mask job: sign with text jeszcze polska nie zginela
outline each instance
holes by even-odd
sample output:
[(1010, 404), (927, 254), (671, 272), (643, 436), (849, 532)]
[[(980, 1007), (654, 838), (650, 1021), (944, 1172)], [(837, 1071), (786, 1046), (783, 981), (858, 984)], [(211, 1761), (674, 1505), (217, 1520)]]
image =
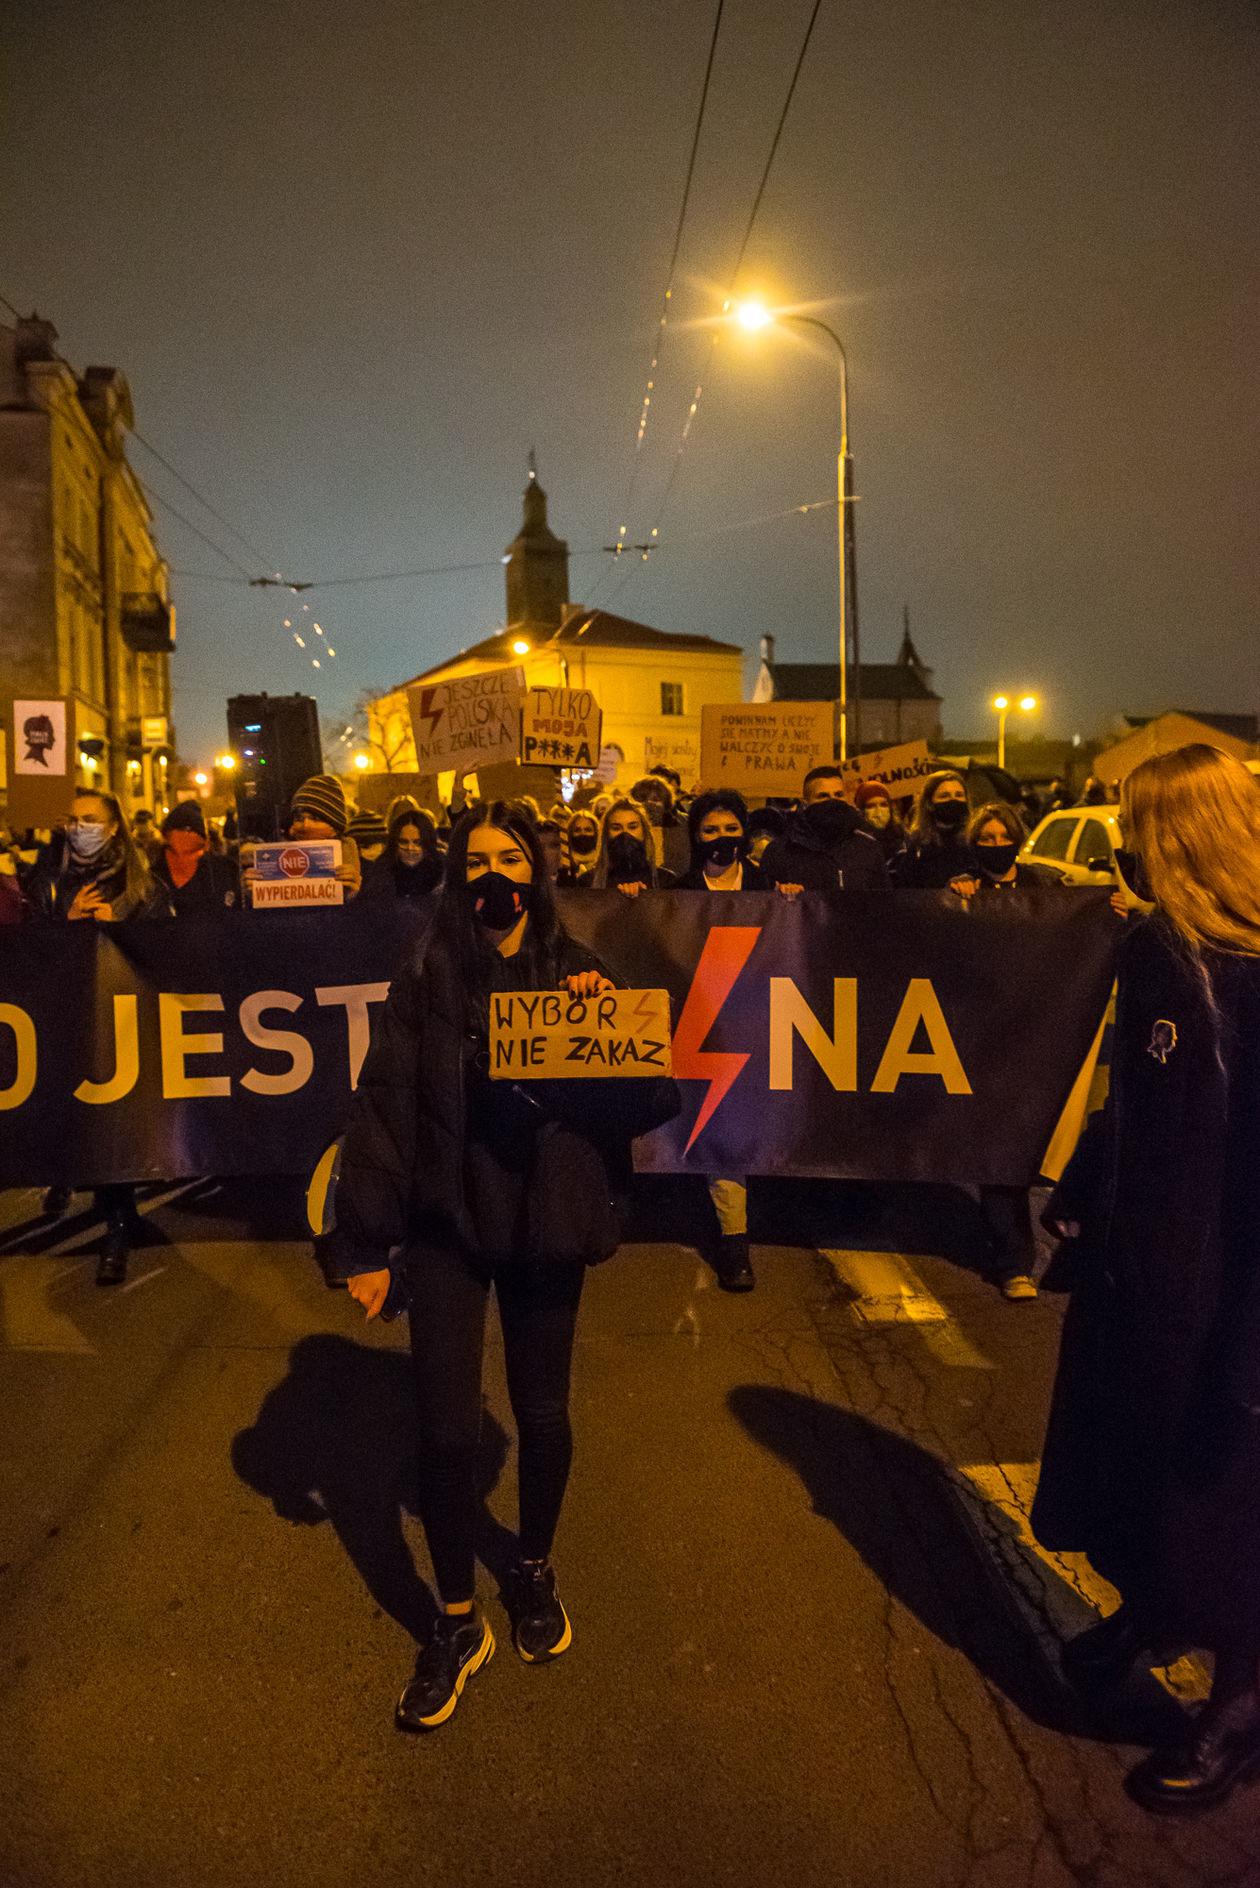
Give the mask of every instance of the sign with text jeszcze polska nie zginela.
[(509, 667), (432, 684), (418, 684), (407, 690), (416, 752), (416, 772), (432, 774), (453, 770), (460, 774), (474, 771), (481, 765), (520, 759), (521, 699), (525, 686), (524, 671), (518, 667)]
[(561, 992), (493, 993), (491, 997), (490, 1077), (503, 1080), (622, 1076), (651, 1076), (671, 1073), (671, 1024), (669, 992), (663, 989), (626, 990), (618, 988), (586, 999)]

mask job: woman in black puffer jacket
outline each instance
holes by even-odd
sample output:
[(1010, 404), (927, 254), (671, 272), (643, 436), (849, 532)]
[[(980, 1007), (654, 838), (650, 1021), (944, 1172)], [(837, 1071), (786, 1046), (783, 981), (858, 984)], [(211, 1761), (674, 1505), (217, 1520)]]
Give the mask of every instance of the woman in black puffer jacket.
[(566, 936), (558, 922), (537, 836), (528, 819), (501, 803), (467, 813), (452, 833), (443, 892), (418, 959), (397, 976), (362, 1074), (343, 1152), (326, 1274), (344, 1281), (371, 1318), (386, 1305), (396, 1270), (410, 1311), (421, 1447), (421, 1514), (444, 1610), (396, 1709), (402, 1727), (428, 1730), (450, 1718), (466, 1681), (492, 1655), (494, 1635), (474, 1608), (474, 1544), (481, 1501), (477, 1477), (486, 1299), (493, 1282), (503, 1331), (509, 1392), (520, 1438), (520, 1557), (514, 1581), (514, 1642), (527, 1663), (550, 1659), (568, 1648), (572, 1634), (548, 1560), (570, 1468), (569, 1372), (585, 1266), (609, 1257), (620, 1240), (611, 1198), (630, 1178), (630, 1139), (678, 1111), (672, 1084), (611, 1080), (522, 1086), (488, 1077), (489, 1008), (494, 992), (566, 989), (578, 997), (613, 987), (596, 958)]

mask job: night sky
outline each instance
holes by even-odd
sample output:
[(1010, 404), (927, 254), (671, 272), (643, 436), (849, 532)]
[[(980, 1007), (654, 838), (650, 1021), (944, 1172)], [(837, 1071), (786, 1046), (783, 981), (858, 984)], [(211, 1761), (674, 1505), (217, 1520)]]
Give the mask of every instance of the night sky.
[[(227, 693), (311, 690), (329, 715), (452, 654), (502, 623), (501, 552), (518, 527), (528, 448), (535, 446), (555, 529), (580, 551), (651, 528), (697, 378), (705, 389), (650, 561), (609, 571), (599, 554), (573, 560), (572, 592), (654, 625), (756, 645), (771, 630), (781, 659), (822, 659), (835, 651), (835, 512), (727, 529), (834, 493), (834, 359), (782, 329), (709, 341), (813, 0), (728, 0), (651, 420), (628, 513), (633, 444), (713, 19), (710, 2), (323, 0), (9, 0), (0, 291), (54, 320), (71, 361), (121, 366), (132, 386), (139, 429), (264, 554), (264, 564), (136, 447), (136, 469), (248, 569), (315, 579), (486, 561), (467, 573), (286, 595), (248, 590), (230, 564), (159, 508), (179, 618), (175, 708), (183, 756), (200, 762), (222, 744)], [(1045, 732), (1092, 734), (1120, 711), (1257, 709), (1257, 388), (1258, 14), (1239, 0), (884, 0), (878, 7), (824, 1), (740, 286), (832, 320), (848, 345), (864, 656), (893, 658), (905, 602), (955, 736), (985, 730), (995, 687), (1043, 696)], [(338, 654), (316, 673), (283, 625), (306, 602)]]

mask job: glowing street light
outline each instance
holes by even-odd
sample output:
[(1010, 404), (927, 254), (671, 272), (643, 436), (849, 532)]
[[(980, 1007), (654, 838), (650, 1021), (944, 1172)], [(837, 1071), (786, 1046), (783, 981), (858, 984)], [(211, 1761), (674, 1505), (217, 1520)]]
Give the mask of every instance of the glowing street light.
[(853, 745), (856, 752), (861, 749), (861, 679), (852, 462), (848, 445), (848, 384), (846, 348), (831, 326), (814, 317), (786, 310), (775, 313), (759, 301), (751, 300), (734, 305), (734, 319), (750, 333), (787, 320), (820, 330), (837, 349), (839, 364), (840, 441), (838, 459), (839, 525), (838, 529), (840, 762), (848, 759), (848, 698), (850, 619), (853, 651), (854, 701)]
[(516, 639), (512, 645), (513, 653), (522, 656), (530, 652), (530, 645), (527, 640), (520, 639)]
[(218, 757), (215, 764), (221, 770), (230, 772), (235, 769), (236, 763), (235, 757), (229, 753)]
[(193, 775), (195, 785), (201, 787), (208, 785), (208, 775), (203, 771), (199, 771)]
[[(1005, 695), (998, 695), (993, 700), (993, 707), (999, 714), (998, 754), (997, 763), (999, 768), (1005, 770), (1005, 733), (1006, 721), (1011, 705), (1009, 698)], [(1018, 708), (1025, 713), (1035, 710), (1038, 704), (1036, 698), (1031, 695), (1026, 695), (1018, 701)]]
[(353, 763), (356, 768), (361, 771), (365, 771), (369, 769), (371, 765), (371, 760), (369, 755), (364, 752), (358, 752), (353, 757)]

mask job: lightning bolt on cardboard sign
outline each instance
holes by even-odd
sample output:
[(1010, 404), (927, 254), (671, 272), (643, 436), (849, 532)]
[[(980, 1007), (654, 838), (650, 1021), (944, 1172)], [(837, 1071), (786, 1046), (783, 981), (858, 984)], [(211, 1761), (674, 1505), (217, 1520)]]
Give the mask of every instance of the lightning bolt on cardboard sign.
[(671, 1072), (671, 1026), (669, 993), (662, 989), (608, 990), (592, 998), (571, 997), (567, 992), (494, 993), (491, 998), (490, 1075), (492, 1080), (657, 1076)]
[(509, 667), (433, 684), (418, 684), (407, 690), (417, 759), (416, 771), (421, 774), (434, 774), (454, 769), (459, 775), (476, 771), (477, 766), (520, 759), (520, 704), (525, 685), (524, 671), (518, 667)]

